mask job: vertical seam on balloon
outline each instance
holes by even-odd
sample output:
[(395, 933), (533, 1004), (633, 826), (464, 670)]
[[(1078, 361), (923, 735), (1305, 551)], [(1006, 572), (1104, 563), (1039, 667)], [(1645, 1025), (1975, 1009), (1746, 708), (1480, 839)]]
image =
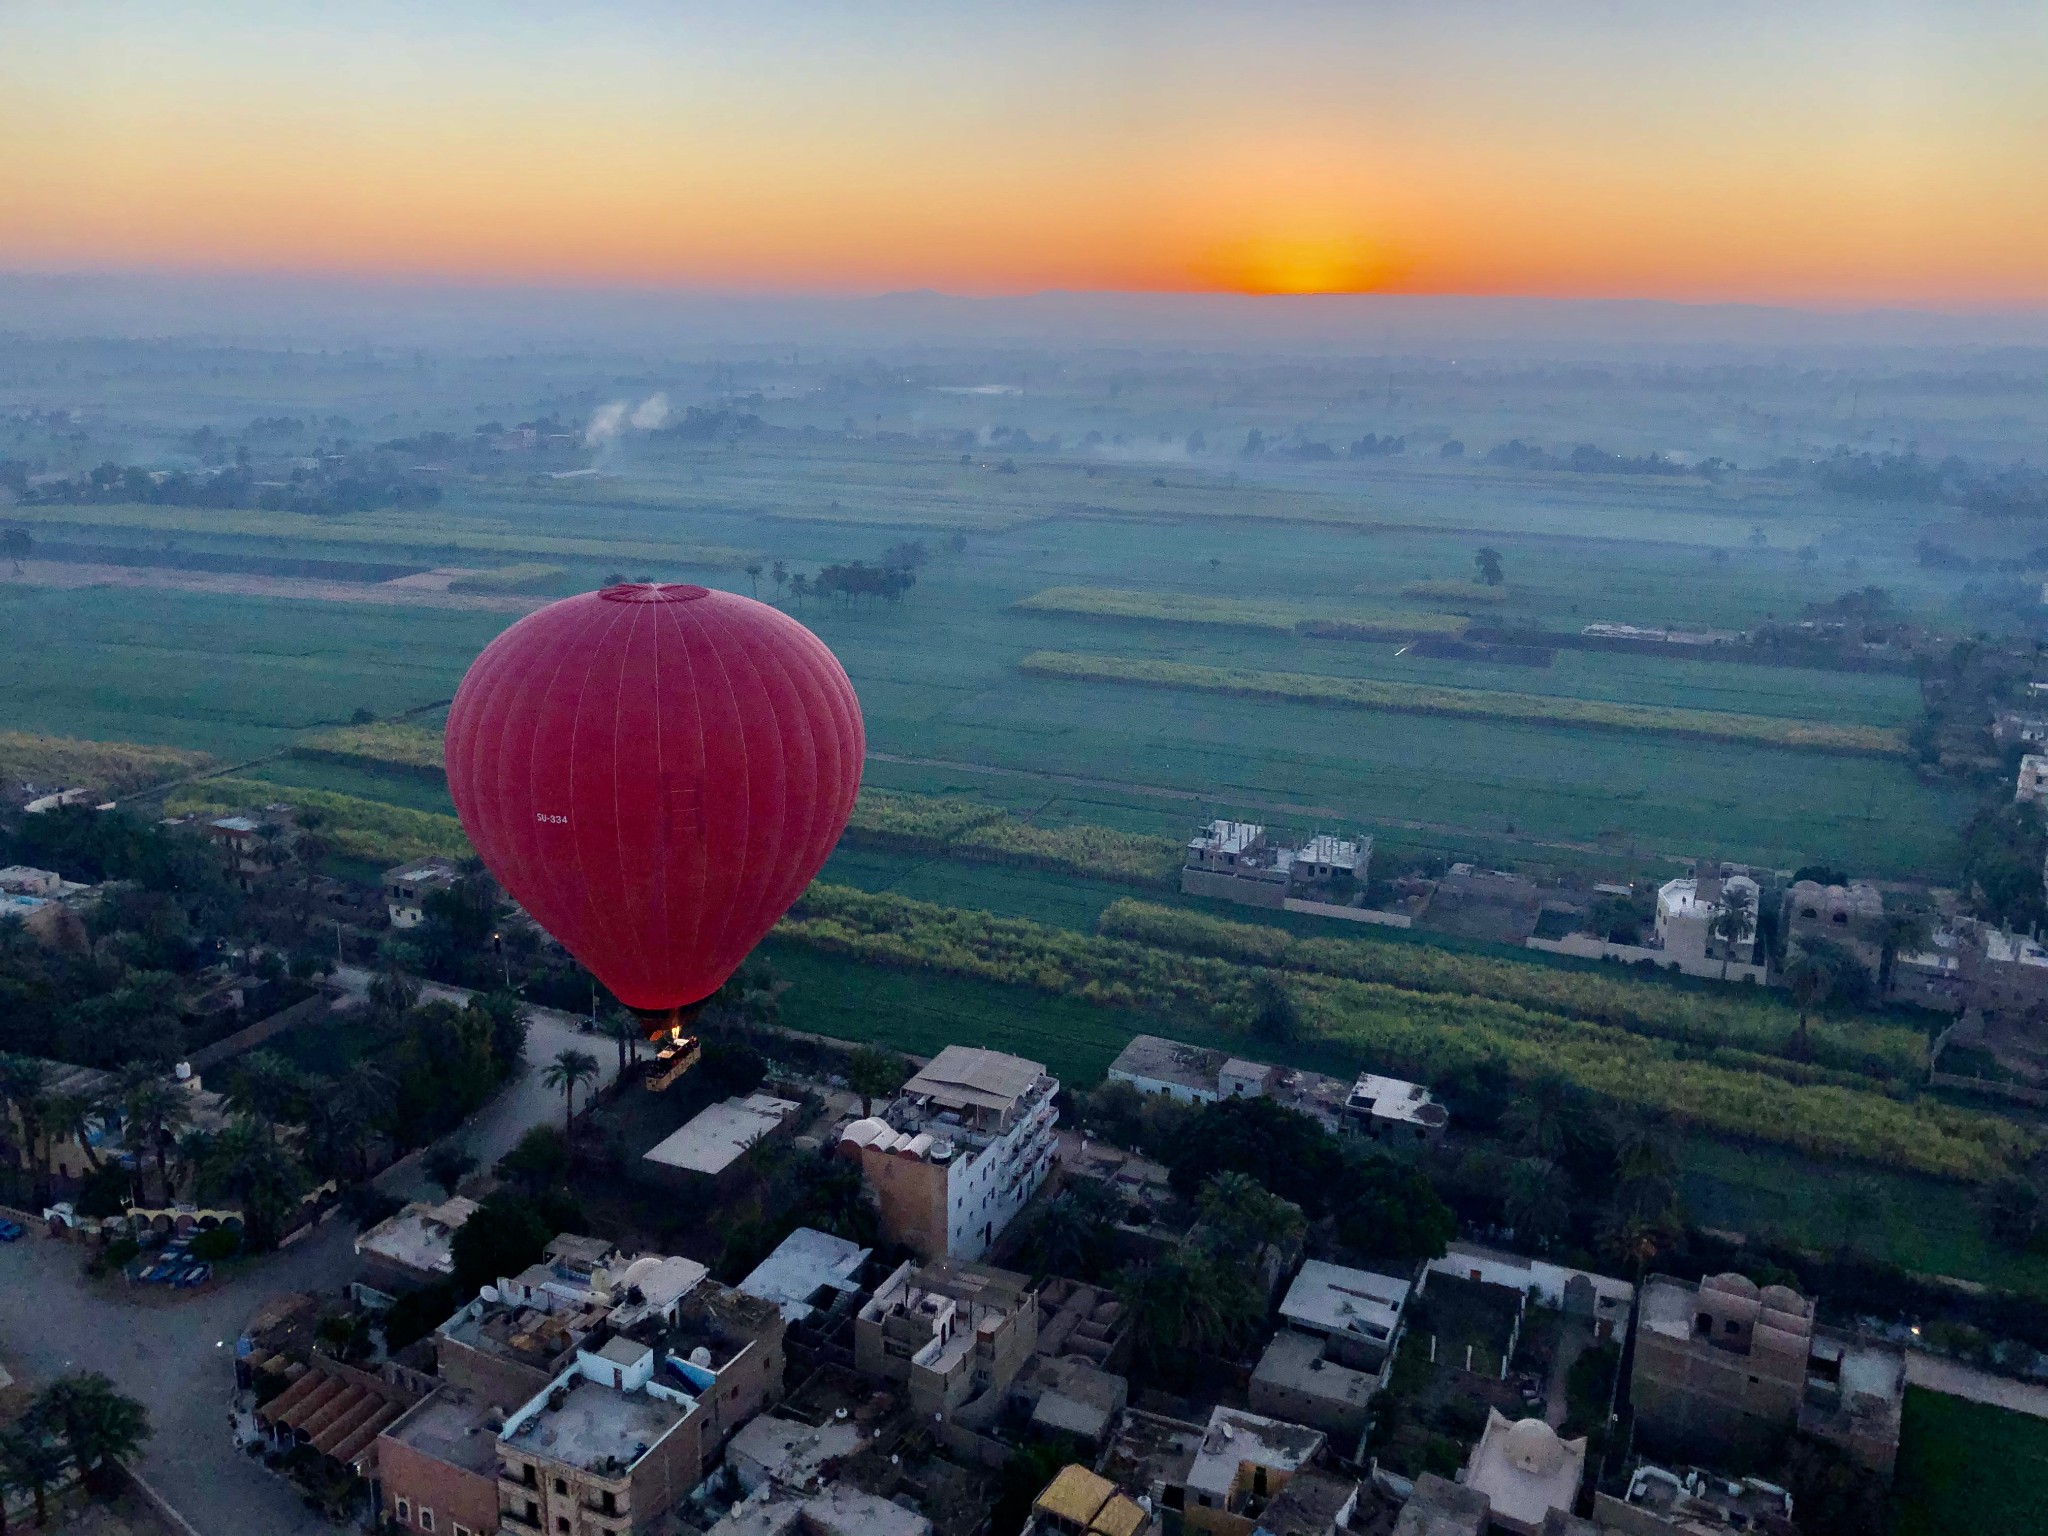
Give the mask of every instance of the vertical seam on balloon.
[[(582, 722), (581, 704), (592, 673), (604, 653), (603, 643), (588, 647), (582, 674), (575, 691), (576, 707), (571, 710), (570, 732), (565, 755), (568, 766), (567, 798), (571, 816), (569, 845), (576, 875), (569, 886), (580, 893), (576, 900), (576, 936), (579, 947), (586, 945), (590, 937), (587, 927), (594, 915), (590, 895), (591, 883), (585, 858), (583, 828), (573, 812), (578, 800), (577, 776), (581, 763), (577, 748)], [(592, 629), (600, 629), (599, 642), (607, 639), (622, 617), (621, 613), (591, 611), (590, 618), (603, 620), (601, 625), (586, 622), (562, 647), (562, 660), (543, 694), (543, 702), (552, 695), (555, 685), (569, 665), (573, 653)], [(534, 753), (541, 751), (540, 732), (535, 732)], [(528, 799), (532, 799), (532, 780), (529, 776)]]

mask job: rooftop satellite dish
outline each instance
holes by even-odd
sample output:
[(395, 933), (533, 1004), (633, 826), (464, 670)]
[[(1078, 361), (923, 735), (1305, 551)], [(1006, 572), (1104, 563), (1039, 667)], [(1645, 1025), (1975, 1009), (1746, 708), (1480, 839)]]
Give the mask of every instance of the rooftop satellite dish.
[(497, 1303), (500, 1299), (500, 1293), (496, 1285), (486, 1284), (480, 1287), (479, 1295), (482, 1300), (488, 1303)]

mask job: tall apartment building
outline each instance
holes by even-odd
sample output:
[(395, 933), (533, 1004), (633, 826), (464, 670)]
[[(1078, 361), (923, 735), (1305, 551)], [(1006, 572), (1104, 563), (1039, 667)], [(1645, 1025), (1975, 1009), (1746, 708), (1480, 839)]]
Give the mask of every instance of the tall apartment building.
[(840, 1133), (839, 1154), (858, 1162), (879, 1207), (884, 1234), (926, 1258), (979, 1259), (1035, 1193), (1053, 1164), (1057, 1149), (1055, 1096), (1059, 1085), (1043, 1065), (1003, 1053), (950, 1045), (912, 1078), (881, 1114), (852, 1122)]

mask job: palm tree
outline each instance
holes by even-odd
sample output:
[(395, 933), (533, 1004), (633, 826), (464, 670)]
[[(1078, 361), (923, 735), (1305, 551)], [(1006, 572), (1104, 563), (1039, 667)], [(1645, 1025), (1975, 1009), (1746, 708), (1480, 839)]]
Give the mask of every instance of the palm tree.
[(1556, 1077), (1540, 1077), (1528, 1082), (1522, 1095), (1508, 1105), (1501, 1118), (1501, 1129), (1526, 1155), (1556, 1161), (1564, 1152), (1571, 1137), (1571, 1122), (1582, 1111), (1570, 1086)]
[(1257, 1272), (1270, 1248), (1288, 1246), (1306, 1231), (1306, 1222), (1299, 1207), (1269, 1192), (1250, 1176), (1240, 1172), (1224, 1172), (1211, 1176), (1196, 1198), (1202, 1219), (1211, 1231), (1213, 1250), (1221, 1256), (1247, 1256), (1252, 1271)]
[(442, 1189), (446, 1196), (453, 1197), (457, 1192), (462, 1179), (478, 1167), (478, 1159), (466, 1146), (451, 1142), (442, 1142), (430, 1148), (423, 1161), (423, 1166), (428, 1178)]
[(305, 1078), (294, 1065), (273, 1051), (257, 1050), (245, 1057), (231, 1081), (228, 1102), (233, 1109), (273, 1126), (290, 1119), (300, 1112), (307, 1096)]
[(262, 1248), (273, 1245), (290, 1210), (306, 1185), (302, 1169), (277, 1145), (272, 1129), (245, 1115), (238, 1118), (213, 1139), (199, 1170), (199, 1189), (204, 1198), (229, 1198), (242, 1207), (252, 1243)]
[(173, 1191), (184, 1188), (198, 1179), (201, 1170), (212, 1156), (216, 1140), (214, 1132), (192, 1126), (181, 1133), (175, 1142), (175, 1160), (178, 1171), (173, 1183)]
[(32, 1414), (10, 1430), (0, 1433), (0, 1485), (31, 1492), (33, 1498), (36, 1524), (40, 1527), (47, 1524), (46, 1492), (62, 1477), (71, 1459), (67, 1450)]
[(1914, 912), (1897, 912), (1886, 916), (1883, 923), (1881, 943), (1880, 994), (1889, 990), (1895, 962), (1900, 955), (1910, 955), (1924, 952), (1933, 941), (1932, 925), (1925, 914)]
[(1792, 958), (1784, 972), (1784, 979), (1798, 1008), (1798, 1020), (1793, 1053), (1802, 1061), (1810, 1056), (1809, 1016), (1827, 997), (1832, 990), (1834, 978), (1830, 969), (1812, 954), (1803, 949)]
[(38, 1205), (46, 1199), (48, 1174), (44, 1129), (49, 1105), (48, 1090), (48, 1067), (40, 1059), (22, 1056), (0, 1056), (0, 1094), (20, 1126), (20, 1164), (23, 1175), (36, 1174), (35, 1197)]
[(1755, 929), (1754, 897), (1746, 886), (1732, 886), (1724, 884), (1710, 928), (1713, 936), (1723, 944), (1722, 980), (1726, 981), (1734, 947), (1749, 940)]
[(420, 985), (397, 966), (388, 966), (372, 979), (368, 991), (372, 1007), (381, 1020), (394, 1021), (412, 1010), (420, 999)]
[(57, 1433), (87, 1483), (104, 1489), (110, 1485), (114, 1464), (138, 1451), (152, 1432), (144, 1405), (119, 1393), (110, 1379), (97, 1373), (81, 1373), (60, 1377), (39, 1393), (31, 1412)]
[(124, 1080), (122, 1107), (136, 1151), (148, 1150), (155, 1160), (163, 1200), (167, 1205), (174, 1198), (168, 1170), (168, 1153), (177, 1136), (191, 1121), (191, 1101), (189, 1095), (156, 1072), (147, 1068), (131, 1072)]
[(47, 1101), (46, 1124), (51, 1132), (61, 1131), (76, 1142), (93, 1172), (97, 1172), (104, 1166), (94, 1146), (92, 1138), (95, 1127), (102, 1124), (108, 1111), (107, 1097), (103, 1093), (87, 1091), (52, 1095)]
[(1505, 1213), (1519, 1240), (1527, 1240), (1541, 1246), (1562, 1229), (1569, 1219), (1569, 1205), (1561, 1191), (1561, 1176), (1555, 1164), (1544, 1158), (1520, 1158), (1509, 1168), (1505, 1192)]
[(618, 1054), (618, 1076), (624, 1078), (628, 1068), (629, 1049), (633, 1060), (637, 1063), (637, 1046), (642, 1037), (640, 1025), (632, 1016), (622, 1011), (614, 1010), (603, 1016), (598, 1032), (614, 1040)]
[(744, 569), (750, 580), (750, 594), (758, 597), (758, 580), (764, 569), (763, 565), (759, 560), (748, 562)]
[(597, 1059), (586, 1052), (572, 1048), (564, 1048), (544, 1070), (543, 1081), (546, 1086), (563, 1092), (565, 1096), (565, 1134), (573, 1139), (573, 1102), (576, 1089), (584, 1083), (595, 1081), (600, 1071)]
[(785, 560), (777, 559), (772, 564), (770, 572), (778, 600), (781, 596), (784, 588), (789, 579), (789, 574)]

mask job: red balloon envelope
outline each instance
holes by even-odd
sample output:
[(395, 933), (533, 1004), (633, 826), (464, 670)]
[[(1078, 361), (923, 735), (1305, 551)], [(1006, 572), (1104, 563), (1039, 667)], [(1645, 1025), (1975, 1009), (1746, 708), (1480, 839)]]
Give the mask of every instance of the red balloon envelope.
[(858, 703), (842, 667), (821, 640), (784, 612), (744, 597), (694, 586), (631, 584), (558, 601), (512, 625), (481, 653), (457, 690), (446, 728), (447, 780), (463, 825), (485, 865), (515, 899), (628, 1006), (646, 1013), (692, 1005), (714, 993), (808, 885), (829, 855), (851, 814), (863, 767), (864, 731)]

